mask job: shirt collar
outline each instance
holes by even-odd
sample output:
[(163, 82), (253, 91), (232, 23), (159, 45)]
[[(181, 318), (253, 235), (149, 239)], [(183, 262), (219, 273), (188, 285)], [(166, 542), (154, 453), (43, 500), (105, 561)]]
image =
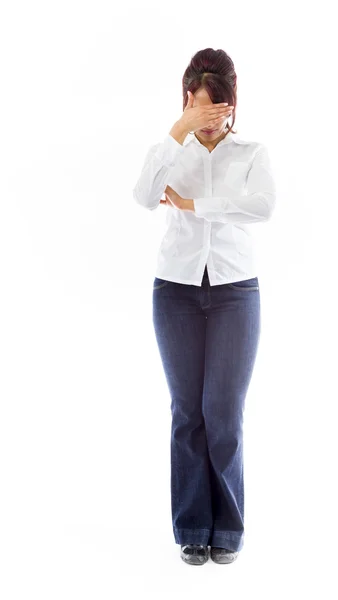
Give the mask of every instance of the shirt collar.
[[(231, 132), (229, 132), (217, 145), (217, 147), (226, 144), (230, 143), (233, 141), (238, 141), (237, 138), (237, 134), (235, 134)], [(194, 143), (199, 146), (203, 146), (204, 147), (194, 134), (192, 135), (190, 134), (184, 141), (183, 145), (185, 146)]]

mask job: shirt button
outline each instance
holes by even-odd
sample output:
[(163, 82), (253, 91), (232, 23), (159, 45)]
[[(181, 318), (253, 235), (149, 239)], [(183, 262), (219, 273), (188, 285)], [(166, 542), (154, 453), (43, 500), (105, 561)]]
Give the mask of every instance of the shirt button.
[(176, 163), (172, 162), (170, 164), (171, 167), (175, 166), (175, 164)]

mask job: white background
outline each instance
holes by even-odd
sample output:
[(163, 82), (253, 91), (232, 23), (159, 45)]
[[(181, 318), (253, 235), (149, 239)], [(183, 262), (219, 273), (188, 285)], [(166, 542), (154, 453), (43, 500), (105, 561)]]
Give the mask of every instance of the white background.
[[(336, 598), (337, 517), (336, 466), (337, 279), (335, 234), (337, 213), (336, 38), (332, 2), (235, 2), (124, 3), (114, 9), (113, 2), (4, 2), (0, 14), (1, 91), (0, 341), (1, 345), (0, 498), (1, 599), (33, 598), (46, 600), (150, 598), (224, 597), (269, 599), (317, 597)], [(235, 128), (242, 137), (266, 143), (274, 166), (278, 195), (272, 221), (251, 226), (257, 245), (263, 330), (245, 411), (246, 536), (243, 551), (234, 565), (216, 565), (210, 561), (201, 569), (192, 569), (181, 561), (171, 528), (170, 497), (170, 400), (153, 330), (151, 301), (156, 255), (164, 229), (166, 206), (150, 212), (134, 203), (132, 192), (149, 146), (164, 138), (182, 114), (182, 75), (195, 51), (208, 47), (224, 49), (233, 59), (238, 77), (238, 102)]]

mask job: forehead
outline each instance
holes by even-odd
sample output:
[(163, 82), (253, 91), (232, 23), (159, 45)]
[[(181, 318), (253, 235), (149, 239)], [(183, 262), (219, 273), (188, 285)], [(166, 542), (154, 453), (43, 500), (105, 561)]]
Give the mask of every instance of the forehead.
[(200, 88), (200, 89), (195, 92), (194, 95), (194, 106), (206, 104), (210, 104), (212, 103), (211, 99), (209, 95), (205, 89)]

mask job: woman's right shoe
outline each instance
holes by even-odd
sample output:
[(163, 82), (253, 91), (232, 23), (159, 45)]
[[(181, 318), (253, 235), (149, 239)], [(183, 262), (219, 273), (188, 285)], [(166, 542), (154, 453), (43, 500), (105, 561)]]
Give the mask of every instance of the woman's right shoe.
[(183, 561), (191, 565), (201, 565), (205, 564), (208, 560), (209, 556), (209, 551), (208, 546), (199, 545), (195, 544), (189, 544), (187, 545), (181, 545), (180, 555)]

